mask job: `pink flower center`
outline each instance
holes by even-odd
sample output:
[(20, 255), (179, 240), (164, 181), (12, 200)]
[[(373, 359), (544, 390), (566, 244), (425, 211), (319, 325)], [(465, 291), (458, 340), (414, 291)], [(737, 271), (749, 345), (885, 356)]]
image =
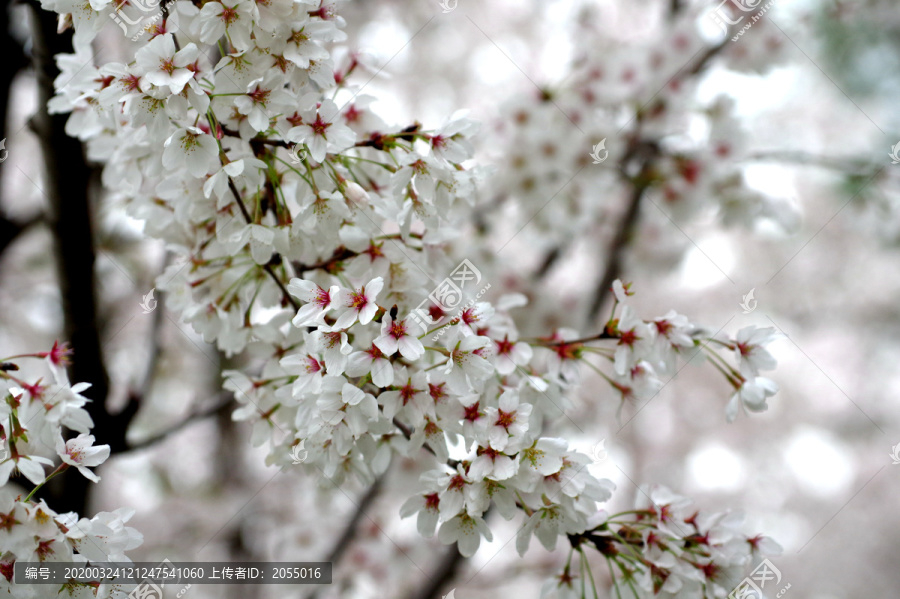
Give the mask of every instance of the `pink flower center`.
[(509, 341), (507, 337), (504, 337), (504, 340), (496, 341), (498, 354), (505, 355), (511, 353), (513, 347), (513, 343)]
[(505, 412), (498, 408), (498, 414), (496, 422), (496, 426), (502, 427), (506, 429), (510, 426), (516, 422), (516, 411)]
[(398, 340), (407, 334), (406, 326), (404, 321), (401, 320), (392, 322), (389, 331), (389, 335), (393, 337)]
[(317, 305), (322, 308), (324, 308), (329, 305), (331, 301), (331, 297), (328, 291), (320, 287), (319, 286), (316, 292), (316, 296), (313, 301)]
[(480, 410), (480, 403), (481, 402), (477, 401), (471, 405), (464, 408), (464, 419), (468, 421), (473, 422), (481, 417)]
[(447, 396), (447, 394), (444, 388), (445, 388), (446, 383), (443, 382), (438, 384), (428, 384), (429, 388), (429, 393), (433, 400), (436, 405), (443, 399)]
[(322, 119), (321, 115), (317, 114), (315, 122), (310, 125), (315, 135), (325, 137), (327, 129), (331, 126), (331, 123), (326, 122)]
[(362, 292), (352, 292), (350, 296), (350, 302), (349, 307), (356, 309), (358, 312), (368, 305), (369, 301), (363, 290)]
[(315, 374), (321, 370), (322, 366), (313, 356), (307, 354), (307, 359), (306, 372), (309, 374)]
[(410, 380), (408, 383), (400, 389), (400, 396), (403, 401), (403, 405), (405, 405), (420, 391), (413, 386)]

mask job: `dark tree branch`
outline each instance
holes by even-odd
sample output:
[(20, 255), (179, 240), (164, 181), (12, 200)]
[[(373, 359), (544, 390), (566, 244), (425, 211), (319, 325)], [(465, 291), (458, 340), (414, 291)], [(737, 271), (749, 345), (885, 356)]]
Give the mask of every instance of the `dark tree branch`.
[(637, 228), (642, 198), (647, 188), (646, 184), (638, 183), (633, 188), (626, 211), (620, 223), (610, 247), (605, 269), (595, 288), (588, 313), (591, 323), (596, 318), (607, 299), (611, 285), (621, 272), (627, 248)]
[(441, 597), (441, 592), (456, 576), (465, 558), (459, 552), (455, 545), (449, 548), (441, 559), (431, 576), (429, 582), (409, 598), (412, 599), (437, 599)]
[[(335, 569), (344, 554), (351, 544), (356, 534), (356, 530), (363, 517), (367, 517), (366, 511), (378, 496), (383, 488), (383, 481), (386, 475), (381, 475), (373, 483), (361, 499), (349, 521), (347, 522), (341, 535), (335, 544), (331, 552), (325, 561), (332, 562)], [(308, 599), (315, 599), (318, 594), (318, 590), (310, 595)]]
[(125, 451), (135, 451), (147, 448), (160, 442), (186, 427), (195, 422), (226, 413), (233, 404), (234, 397), (232, 393), (223, 392), (222, 395), (226, 398), (215, 405), (203, 410), (196, 411), (189, 415), (183, 420), (162, 432), (154, 436), (137, 443), (130, 444)]
[[(58, 73), (54, 58), (58, 54), (72, 52), (71, 35), (57, 35), (57, 16), (34, 2), (30, 4), (32, 15), (33, 64), (37, 81), (38, 107), (30, 122), (40, 144), (45, 166), (44, 190), (51, 207), (47, 219), (55, 238), (57, 265), (64, 318), (64, 335), (70, 342), (75, 355), (70, 373), (72, 382), (89, 382), (91, 401), (86, 408), (93, 420), (98, 444), (109, 444), (113, 453), (127, 449), (125, 433), (138, 405), (133, 396), (122, 413), (114, 415), (107, 411), (106, 404), (109, 392), (109, 377), (104, 363), (98, 321), (98, 300), (96, 294), (94, 265), (96, 260), (91, 205), (89, 194), (91, 171), (84, 158), (81, 143), (65, 134), (65, 126), (68, 116), (64, 114), (49, 115), (47, 103), (55, 93), (53, 82)], [(71, 469), (56, 479), (53, 487), (60, 495), (54, 499), (57, 510), (84, 513), (90, 483), (75, 470)]]

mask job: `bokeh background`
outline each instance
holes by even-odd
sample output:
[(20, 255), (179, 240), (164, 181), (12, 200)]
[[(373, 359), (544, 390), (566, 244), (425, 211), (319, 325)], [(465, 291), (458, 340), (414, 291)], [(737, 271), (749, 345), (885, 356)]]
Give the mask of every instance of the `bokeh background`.
[[(753, 35), (771, 35), (778, 50), (749, 69), (714, 61), (699, 75), (682, 107), (706, 106), (722, 95), (731, 99), (741, 129), (734, 139), (745, 184), (778, 206), (778, 218), (725, 227), (716, 211), (693, 210), (685, 218), (648, 201), (621, 254), (620, 277), (634, 283), (638, 312), (651, 317), (674, 309), (713, 329), (733, 332), (750, 324), (775, 327), (786, 336), (771, 347), (779, 368), (769, 375), (782, 387), (765, 412), (725, 423), (726, 384), (695, 359), (649, 401), (625, 405), (589, 371), (554, 432), (590, 452), (602, 439), (609, 457), (591, 469), (618, 484), (610, 510), (630, 506), (641, 483), (656, 481), (692, 498), (704, 510), (740, 509), (747, 513), (747, 530), (770, 534), (784, 547), (784, 554), (774, 560), (793, 599), (833, 599), (896, 596), (900, 578), (895, 563), (900, 475), (889, 454), (900, 441), (900, 353), (899, 166), (888, 155), (900, 138), (896, 101), (900, 79), (900, 11), (889, 1), (776, 1), (765, 17), (733, 45), (751, 47)], [(554, 143), (577, 164), (605, 132), (613, 159), (622, 114), (586, 113), (574, 124), (567, 90), (587, 62), (615, 67), (659, 49), (673, 73), (689, 62), (671, 49), (673, 9), (697, 15), (689, 24), (711, 41), (718, 34), (704, 14), (716, 4), (693, 2), (462, 0), (446, 14), (435, 0), (368, 0), (340, 4), (352, 50), (364, 49), (371, 106), (389, 123), (437, 126), (461, 108), (483, 124), (476, 139), (478, 160), (493, 167), (474, 211), (490, 223), (486, 232), (470, 232), (473, 253), (511, 279), (498, 287), (526, 286), (539, 310), (519, 326), (536, 334), (556, 325), (584, 328), (582, 304), (590, 296), (627, 201), (611, 169), (559, 194), (540, 189), (541, 202), (497, 202), (517, 196), (517, 157), (547, 163), (561, 158), (540, 158), (544, 143)], [(146, 536), (135, 560), (323, 560), (333, 550), (365, 490), (321, 488), (300, 469), (279, 475), (249, 443), (249, 429), (232, 421), (219, 374), (232, 363), (163, 308), (145, 315), (139, 304), (167, 259), (165, 248), (145, 238), (142, 225), (100, 189), (97, 169), (90, 173), (95, 240), (99, 335), (111, 385), (108, 404), (113, 412), (140, 398), (126, 435), (131, 445), (98, 470), (104, 480), (89, 493), (89, 512), (127, 506), (137, 511), (131, 523)], [(51, 208), (42, 189), (47, 176), (29, 120), (40, 98), (34, 67), (33, 17), (26, 4), (7, 5), (4, 60), (11, 67), (4, 91), (6, 159), (0, 165), (0, 355), (43, 350), (63, 336), (65, 315), (55, 257), (55, 236), (42, 217)], [(413, 522), (398, 519), (407, 477), (392, 475), (366, 509), (336, 570), (336, 584), (320, 590), (319, 597), (415, 596), (440, 554), (435, 543), (416, 538)], [(497, 520), (494, 540), (457, 568), (446, 584), (458, 597), (537, 596), (540, 583), (565, 556), (534, 546), (523, 561), (514, 551), (514, 529)], [(309, 597), (314, 589), (194, 586), (188, 597)], [(539, 139), (513, 133), (521, 106), (561, 112)], [(107, 30), (94, 44), (112, 55), (126, 42)], [(747, 315), (739, 304), (751, 288), (759, 305)], [(696, 117), (681, 123), (686, 138), (699, 126)], [(577, 235), (559, 249), (553, 231)], [(80, 157), (61, 157), (63, 168), (79, 168)], [(540, 94), (558, 98), (559, 106), (548, 110)], [(547, 251), (559, 253), (545, 269)]]

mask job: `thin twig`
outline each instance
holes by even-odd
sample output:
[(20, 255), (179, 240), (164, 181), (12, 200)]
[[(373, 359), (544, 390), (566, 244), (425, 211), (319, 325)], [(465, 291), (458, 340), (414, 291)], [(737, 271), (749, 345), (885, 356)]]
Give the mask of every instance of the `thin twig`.
[[(300, 308), (299, 304), (287, 290), (284, 284), (274, 271), (269, 263), (263, 266), (263, 268), (276, 284), (281, 291), (284, 299), (292, 305), (295, 310)], [(243, 216), (248, 224), (253, 224), (253, 220), (244, 203), (239, 192), (236, 187), (232, 179), (229, 176), (228, 181), (229, 188), (234, 196)]]
[(207, 409), (193, 413), (177, 424), (154, 436), (134, 444), (130, 444), (124, 452), (141, 450), (160, 442), (193, 423), (222, 413), (228, 410), (233, 403), (235, 397), (230, 393), (223, 393), (226, 399)]

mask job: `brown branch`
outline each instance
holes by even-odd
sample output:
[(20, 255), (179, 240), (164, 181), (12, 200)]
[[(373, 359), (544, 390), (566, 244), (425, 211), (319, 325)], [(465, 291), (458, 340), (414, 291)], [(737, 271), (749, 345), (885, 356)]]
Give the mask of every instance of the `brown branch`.
[(610, 288), (614, 280), (619, 277), (623, 264), (626, 250), (637, 228), (639, 218), (641, 201), (647, 188), (647, 184), (638, 184), (633, 188), (626, 212), (621, 221), (609, 249), (606, 267), (595, 288), (588, 313), (589, 323), (593, 322), (607, 300)]
[(456, 576), (465, 558), (460, 554), (456, 546), (451, 546), (446, 552), (431, 575), (427, 584), (410, 597), (410, 599), (435, 599), (441, 597), (441, 592)]
[[(374, 482), (360, 500), (357, 507), (334, 546), (331, 552), (325, 561), (331, 562), (334, 569), (352, 543), (356, 534), (356, 530), (363, 517), (368, 517), (366, 511), (371, 505), (380, 493), (383, 487), (383, 481), (386, 475), (382, 474)], [(311, 594), (308, 599), (314, 599), (318, 594), (318, 590)]]
[[(32, 55), (37, 84), (37, 111), (29, 122), (39, 141), (45, 165), (44, 192), (51, 206), (47, 219), (55, 239), (57, 265), (64, 323), (64, 335), (71, 343), (75, 356), (70, 374), (71, 381), (91, 383), (90, 395), (92, 400), (86, 407), (93, 421), (98, 444), (108, 444), (113, 453), (127, 447), (125, 432), (138, 407), (133, 397), (122, 412), (114, 415), (107, 411), (106, 404), (109, 391), (109, 378), (103, 358), (98, 317), (100, 313), (96, 291), (94, 266), (96, 257), (91, 204), (89, 193), (92, 171), (85, 161), (81, 142), (65, 134), (66, 114), (48, 114), (47, 103), (55, 94), (53, 82), (59, 72), (55, 63), (55, 55), (72, 52), (71, 33), (64, 36), (57, 34), (57, 19), (54, 13), (43, 10), (37, 2), (32, 2)], [(49, 492), (58, 494), (54, 499), (56, 509), (84, 513), (90, 482), (71, 469), (54, 480)]]
[[(270, 264), (265, 264), (263, 268), (281, 290), (284, 300), (292, 305), (295, 310), (300, 308), (299, 304), (287, 290), (284, 284), (274, 271)], [(253, 220), (246, 207), (239, 192), (230, 176), (228, 182), (229, 188), (234, 196), (242, 214), (248, 224), (253, 224)]]
[(224, 392), (220, 395), (226, 398), (217, 404), (206, 409), (192, 413), (183, 420), (177, 424), (154, 436), (137, 443), (130, 444), (127, 449), (119, 453), (141, 450), (160, 442), (193, 423), (202, 420), (225, 413), (232, 406), (234, 399), (233, 393)]

